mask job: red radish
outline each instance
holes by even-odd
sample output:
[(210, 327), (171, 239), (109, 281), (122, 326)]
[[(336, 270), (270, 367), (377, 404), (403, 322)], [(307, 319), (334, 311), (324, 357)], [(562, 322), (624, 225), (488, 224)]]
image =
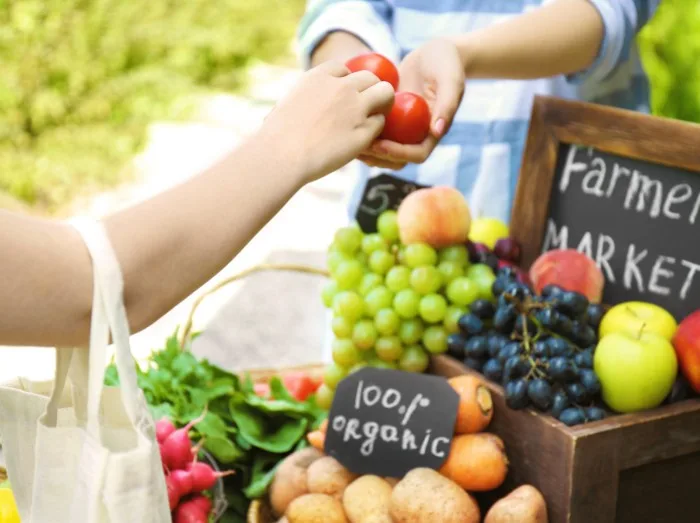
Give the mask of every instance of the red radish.
[(197, 459), (198, 455), (204, 444), (206, 438), (202, 438), (191, 450), (193, 461), (197, 461)]
[(188, 471), (182, 470), (173, 470), (170, 475), (171, 481), (175, 483), (178, 492), (181, 497), (186, 495), (192, 492), (193, 485), (193, 481), (191, 475)]
[(170, 434), (171, 435), (176, 429), (175, 425), (171, 421), (166, 418), (162, 418), (162, 419), (156, 422), (155, 426), (157, 441), (162, 444)]
[(165, 480), (167, 489), (168, 496), (170, 509), (173, 510), (178, 504), (180, 500), (181, 495), (178, 488), (179, 486), (175, 480), (170, 476), (166, 476)]
[(235, 471), (219, 472), (215, 472), (211, 466), (205, 463), (199, 462), (194, 462), (189, 465), (187, 469), (190, 473), (192, 480), (194, 492), (200, 492), (210, 490), (216, 483), (219, 478), (235, 474)]
[(170, 470), (166, 463), (165, 458), (163, 446), (162, 444), (159, 444), (159, 449), (162, 465), (163, 470), (165, 474), (169, 474)]
[(184, 469), (188, 463), (192, 461), (192, 444), (189, 437), (189, 430), (195, 425), (203, 420), (207, 412), (206, 407), (201, 416), (191, 421), (184, 427), (176, 430), (168, 436), (161, 446), (161, 454), (164, 464), (171, 470)]
[(212, 503), (210, 499), (205, 496), (200, 494), (192, 497), (187, 503), (195, 504), (207, 513), (210, 513), (212, 510)]
[(176, 507), (173, 516), (173, 523), (208, 523), (209, 517), (208, 513), (204, 511), (198, 506), (195, 504), (189, 503), (185, 503)]

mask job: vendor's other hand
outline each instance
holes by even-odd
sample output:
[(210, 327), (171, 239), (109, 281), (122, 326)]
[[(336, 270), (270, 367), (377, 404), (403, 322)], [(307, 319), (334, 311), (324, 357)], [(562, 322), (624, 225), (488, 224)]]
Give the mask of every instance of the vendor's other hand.
[(394, 92), (390, 84), (379, 80), (374, 74), (364, 71), (352, 73), (342, 64), (330, 60), (306, 72), (291, 92), (280, 101), (267, 117), (260, 132), (262, 137), (272, 146), (284, 150), (284, 156), (289, 158), (290, 166), (299, 166), (305, 182), (312, 181), (338, 169), (356, 157), (374, 141), (382, 130), (386, 113), (393, 104)]
[(431, 125), (430, 134), (422, 143), (415, 145), (406, 145), (387, 140), (379, 139), (367, 150), (363, 152), (359, 159), (372, 166), (397, 170), (403, 168), (408, 163), (422, 163), (428, 158), (439, 141), (449, 129), (462, 98), (465, 80), (464, 66), (456, 45), (449, 40), (440, 38), (427, 42), (407, 55), (399, 66), (400, 81), (399, 90), (411, 92), (421, 95), (427, 102), (431, 110)]

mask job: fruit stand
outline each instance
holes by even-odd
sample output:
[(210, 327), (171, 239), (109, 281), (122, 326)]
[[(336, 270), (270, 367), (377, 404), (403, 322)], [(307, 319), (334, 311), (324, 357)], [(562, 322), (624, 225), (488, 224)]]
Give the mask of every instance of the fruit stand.
[[(700, 386), (696, 373), (699, 296), (691, 293), (695, 264), (700, 258), (688, 241), (674, 234), (677, 218), (693, 213), (700, 159), (691, 144), (700, 138), (699, 127), (583, 104), (540, 98), (536, 102), (510, 230), (497, 222), (470, 217), (458, 195), (446, 188), (423, 189), (396, 181), (384, 201), (404, 192), (411, 195), (396, 203), (398, 214), (380, 208), (375, 225), (361, 232), (350, 228), (339, 231), (329, 251), (329, 267), (333, 280), (323, 294), (324, 303), (334, 311), (334, 363), (328, 367), (318, 398), (330, 408), (330, 423), (341, 415), (336, 407), (348, 400), (332, 397), (348, 377), (368, 367), (424, 372), (451, 379), (472, 376), (485, 382), (493, 398), (493, 419), (483, 430), (500, 437), (509, 465), (506, 479), (482, 489), (473, 483), (459, 484), (473, 496), (485, 521), (560, 522), (695, 521), (692, 489), (700, 477), (700, 403), (696, 399)], [(323, 449), (351, 471), (356, 464), (330, 443)], [(409, 521), (397, 511), (393, 494), (388, 509), (394, 521)], [(438, 471), (453, 482), (460, 480), (452, 467), (441, 466)], [(682, 187), (688, 205), (671, 208)], [(518, 488), (534, 488), (534, 493), (525, 503)], [(509, 505), (514, 519), (501, 519), (503, 505)], [(469, 460), (463, 460), (460, 472), (473, 475)], [(658, 143), (659, 135), (673, 136), (673, 144)], [(546, 516), (536, 500), (540, 492), (546, 503)], [(684, 274), (672, 268), (673, 263), (692, 268)], [(618, 180), (617, 202), (611, 177)], [(567, 189), (581, 183), (580, 193)], [(417, 522), (432, 519), (413, 514)], [(392, 181), (384, 174), (383, 187)]]
[[(282, 265), (256, 267), (219, 285), (197, 300), (188, 320), (139, 371), (138, 379), (155, 419), (174, 521), (243, 523), (570, 523), (695, 522), (693, 490), (700, 480), (700, 296), (693, 284), (698, 248), (673, 233), (684, 215), (691, 226), (700, 207), (700, 156), (691, 145), (700, 141), (700, 127), (584, 104), (537, 98), (510, 227), (487, 217), (473, 216), (461, 193), (446, 187), (424, 188), (384, 174), (368, 184), (359, 222), (336, 231), (324, 269)], [(194, 313), (205, 296), (246, 276), (271, 270), (308, 273), (329, 279), (320, 299), (333, 313), (333, 363), (303, 368), (256, 370), (238, 376), (192, 354)], [(605, 181), (605, 172), (628, 184), (626, 192)], [(106, 383), (118, 384), (116, 369), (109, 368)], [(658, 135), (674, 137), (658, 145)], [(665, 187), (656, 177), (676, 184)]]

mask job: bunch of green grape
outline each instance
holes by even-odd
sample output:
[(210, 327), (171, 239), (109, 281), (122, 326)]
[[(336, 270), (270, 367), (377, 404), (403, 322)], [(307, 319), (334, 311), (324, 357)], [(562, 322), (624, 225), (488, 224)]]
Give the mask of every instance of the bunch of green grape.
[(323, 384), (317, 394), (319, 405), (330, 407), (336, 385), (348, 374), (366, 366), (416, 372), (424, 372), (429, 364), (429, 356), (446, 352), (448, 335), (458, 332), (458, 321), (467, 311), (470, 304), (479, 299), (494, 300), (491, 288), (495, 280), (493, 270), (485, 264), (470, 264), (467, 247), (463, 243), (438, 250), (424, 243), (400, 244), (396, 211), (385, 211), (377, 220), (377, 233), (364, 234), (357, 224), (338, 229), (328, 251), (327, 263), (332, 278), (321, 293), (324, 305), (333, 311), (332, 328), (335, 337), (332, 348), (333, 363), (326, 368)]

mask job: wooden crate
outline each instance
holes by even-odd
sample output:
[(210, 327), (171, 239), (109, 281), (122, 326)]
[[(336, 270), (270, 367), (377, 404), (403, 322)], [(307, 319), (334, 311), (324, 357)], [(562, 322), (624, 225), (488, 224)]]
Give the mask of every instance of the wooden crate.
[[(700, 400), (691, 400), (641, 413), (616, 416), (596, 422), (570, 428), (553, 418), (531, 410), (515, 411), (506, 406), (502, 387), (488, 382), (493, 393), (495, 413), (489, 429), (504, 440), (511, 465), (508, 478), (503, 487), (483, 500), (486, 506), (519, 485), (532, 484), (542, 492), (547, 501), (551, 523), (695, 523), (700, 521), (696, 497), (700, 480)], [(431, 373), (447, 377), (475, 372), (450, 357), (440, 356), (433, 359)]]

